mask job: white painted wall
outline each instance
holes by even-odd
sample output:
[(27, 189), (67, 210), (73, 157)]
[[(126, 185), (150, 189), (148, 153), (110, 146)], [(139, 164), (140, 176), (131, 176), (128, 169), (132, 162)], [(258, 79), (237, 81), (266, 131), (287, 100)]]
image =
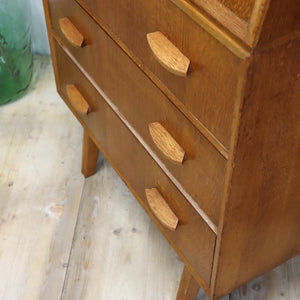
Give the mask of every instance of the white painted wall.
[(45, 54), (50, 54), (50, 52), (47, 34), (44, 14), (42, 0), (23, 0), (28, 2), (29, 3), (27, 4), (31, 6), (32, 18), (32, 27), (31, 31), (32, 43), (32, 49), (34, 53)]

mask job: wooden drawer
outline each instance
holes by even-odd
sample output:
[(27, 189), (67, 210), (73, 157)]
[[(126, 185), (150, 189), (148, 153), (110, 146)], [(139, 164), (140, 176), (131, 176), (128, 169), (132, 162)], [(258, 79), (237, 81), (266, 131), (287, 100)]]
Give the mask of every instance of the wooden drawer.
[[(174, 180), (178, 182), (177, 186), (181, 185), (186, 192), (186, 196), (191, 202), (196, 201), (195, 205), (199, 206), (199, 211), (203, 210), (214, 225), (218, 225), (219, 216), (224, 184), (226, 161), (200, 133), (152, 82), (105, 33), (74, 1), (60, 1), (55, 5), (61, 8), (57, 13), (53, 12), (53, 24), (55, 33), (67, 47), (70, 53), (88, 74), (113, 102), (134, 128), (151, 148), (162, 162), (163, 166)], [(182, 148), (185, 152), (185, 160), (182, 165), (176, 164), (168, 159), (155, 144), (149, 130), (149, 124), (160, 122)], [(68, 16), (86, 39), (87, 46), (80, 48), (73, 47), (66, 39), (58, 27), (59, 19)]]
[[(234, 108), (237, 97), (238, 79), (238, 71), (241, 66), (241, 60), (234, 55), (191, 19), (169, 0), (136, 1), (128, 0), (105, 0), (101, 1), (87, 0), (77, 0), (98, 19), (100, 23), (104, 23), (129, 49), (132, 54), (146, 70), (150, 72), (157, 85), (164, 90), (181, 110), (187, 114), (192, 114), (196, 125), (200, 122), (229, 150)], [(147, 40), (147, 34), (159, 31), (192, 62), (188, 76), (184, 78), (174, 75), (162, 67), (151, 50)]]
[[(79, 70), (58, 44), (54, 41), (56, 60), (57, 60), (59, 84), (58, 88), (59, 92), (67, 104), (75, 114), (81, 123), (86, 127), (97, 142), (98, 145), (121, 176), (133, 191), (142, 205), (159, 228), (184, 261), (187, 261), (201, 277), (207, 286), (209, 285), (215, 242), (215, 235), (200, 216), (196, 212), (163, 172), (134, 136), (104, 100), (97, 91)], [(179, 219), (179, 225), (175, 231), (165, 228), (151, 212), (145, 194), (145, 188), (157, 188), (175, 214)], [(70, 84), (75, 84), (82, 95), (90, 105), (92, 112), (87, 115), (76, 112), (69, 100), (66, 88)]]

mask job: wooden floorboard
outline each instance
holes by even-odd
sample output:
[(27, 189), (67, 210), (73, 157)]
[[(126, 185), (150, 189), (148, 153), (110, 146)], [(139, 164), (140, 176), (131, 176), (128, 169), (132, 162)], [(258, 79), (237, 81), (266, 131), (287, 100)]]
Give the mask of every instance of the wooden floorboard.
[(84, 181), (80, 173), (80, 163), (82, 130), (56, 93), (53, 75), (49, 57), (35, 57), (35, 72), (31, 86), (27, 93), (22, 99), (0, 107), (0, 299), (14, 300), (25, 299), (59, 299), (61, 294), (75, 226)]
[(300, 256), (297, 256), (267, 273), (252, 281), (243, 287), (238, 289), (232, 293), (230, 299), (233, 300), (278, 300), (300, 300)]
[(124, 184), (105, 159), (101, 155), (97, 174), (86, 179), (70, 261), (64, 290), (63, 299), (103, 299), (108, 300), (123, 299), (138, 300), (142, 299), (171, 300), (175, 299), (183, 266), (176, 255)]
[[(81, 155), (82, 129), (56, 93), (52, 69), (49, 57), (35, 57), (35, 73), (31, 87), (23, 98), (13, 103), (0, 107), (0, 300), (36, 299), (124, 300), (175, 300), (183, 266), (174, 252), (153, 224), (107, 161), (100, 154), (97, 167), (97, 173), (85, 180), (81, 174)], [(233, 292), (221, 300), (300, 300), (300, 255)], [(209, 300), (201, 289), (196, 300)]]

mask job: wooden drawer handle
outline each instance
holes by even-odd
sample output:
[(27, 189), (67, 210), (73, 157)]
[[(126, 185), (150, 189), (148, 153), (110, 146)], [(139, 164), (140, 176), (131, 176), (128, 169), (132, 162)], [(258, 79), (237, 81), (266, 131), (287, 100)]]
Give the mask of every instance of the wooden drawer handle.
[(88, 103), (78, 90), (75, 85), (74, 85), (71, 84), (66, 86), (66, 89), (68, 97), (72, 105), (76, 110), (78, 112), (86, 115), (91, 112), (91, 109)]
[(84, 41), (85, 41), (84, 37), (70, 20), (70, 19), (66, 17), (64, 18), (59, 19), (59, 25), (62, 32), (66, 38), (72, 45), (82, 48), (84, 45)]
[(158, 147), (165, 156), (171, 160), (176, 163), (182, 164), (185, 158), (185, 152), (183, 149), (169, 133), (159, 122), (153, 122), (155, 123), (150, 123), (148, 127), (152, 138), (157, 147)]
[(186, 56), (182, 54), (180, 50), (176, 47), (160, 32), (147, 33), (147, 39), (150, 47), (156, 57), (161, 65), (172, 73), (186, 78), (190, 64), (190, 60)]
[(160, 193), (156, 188), (151, 188), (153, 189), (145, 189), (146, 197), (149, 205), (151, 209), (154, 214), (164, 226), (171, 230), (175, 231), (177, 227), (179, 221), (177, 217), (171, 209)]

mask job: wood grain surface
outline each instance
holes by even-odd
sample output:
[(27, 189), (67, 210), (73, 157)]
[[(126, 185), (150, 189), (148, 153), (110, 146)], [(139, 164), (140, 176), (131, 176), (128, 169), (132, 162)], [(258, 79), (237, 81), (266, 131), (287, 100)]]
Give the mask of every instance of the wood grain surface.
[(123, 182), (101, 153), (97, 165), (97, 173), (85, 180), (76, 230), (62, 297), (63, 300), (74, 299), (114, 300), (118, 299), (139, 300), (175, 300), (183, 265), (173, 250), (150, 219)]
[[(98, 162), (97, 173), (84, 181), (80, 175), (80, 159), (82, 130), (58, 97), (55, 90), (52, 68), (48, 57), (39, 57), (34, 65), (41, 70), (34, 72), (33, 85), (34, 90), (29, 91), (26, 96), (14, 103), (0, 107), (0, 125), (7, 130), (0, 130), (1, 157), (0, 175), (0, 254), (0, 298), (4, 300), (14, 300), (40, 298), (47, 299), (59, 299), (64, 284), (63, 299), (116, 299), (127, 298), (133, 300), (145, 299), (174, 300), (182, 271), (183, 266), (172, 249), (111, 167), (101, 156)], [(246, 285), (231, 293), (230, 298), (236, 300), (298, 300), (300, 293), (300, 257), (299, 255)], [(65, 198), (64, 209), (58, 205), (51, 207), (50, 202), (65, 193), (70, 196)], [(201, 288), (196, 300), (209, 300)], [(71, 258), (68, 262), (72, 236), (75, 229), (75, 236)], [(83, 197), (79, 211), (76, 231), (75, 227), (80, 197)], [(44, 216), (43, 208), (49, 206), (48, 217)], [(40, 110), (43, 120), (36, 119)], [(60, 178), (57, 171), (66, 173)], [(84, 268), (84, 261), (88, 261), (88, 268)], [(229, 295), (221, 299), (228, 300)], [(48, 158), (45, 164), (45, 154)], [(65, 280), (66, 269), (68, 275)]]
[[(136, 201), (126, 186), (100, 154), (97, 169), (97, 173), (84, 181), (80, 173), (80, 159), (82, 130), (58, 97), (55, 90), (52, 68), (48, 57), (40, 57), (34, 64), (39, 71), (34, 72), (32, 88), (23, 98), (11, 104), (0, 107), (0, 127), (5, 130), (0, 130), (0, 221), (0, 298), (4, 300), (14, 300), (39, 298), (46, 299), (60, 299), (63, 285), (64, 287), (63, 299), (99, 300), (104, 299), (157, 300), (175, 300), (176, 294), (183, 266), (172, 249)], [(299, 255), (246, 285), (231, 293), (230, 299), (239, 300), (298, 300), (300, 293), (300, 257)], [(61, 198), (65, 200), (63, 209), (59, 204), (51, 206), (52, 200)], [(196, 300), (209, 300), (201, 288)], [(74, 241), (70, 258), (72, 234), (75, 231)], [(47, 208), (48, 218), (43, 211), (45, 207)], [(82, 197), (81, 205), (78, 211), (80, 197)], [(75, 219), (79, 218), (75, 229)], [(229, 300), (228, 295), (221, 300)]]
[[(96, 106), (93, 113), (86, 117), (79, 115), (74, 111), (76, 116), (88, 131), (89, 135), (104, 154), (134, 194), (139, 202), (149, 215), (184, 262), (190, 266), (191, 270), (195, 270), (194, 274), (203, 285), (209, 285), (210, 275), (212, 264), (213, 251), (215, 244), (215, 234), (198, 213), (185, 198), (153, 159), (140, 142), (138, 144), (136, 139), (141, 140), (137, 133), (132, 131), (125, 119), (120, 119), (121, 116), (112, 111), (113, 106), (108, 98), (102, 92), (95, 89), (87, 80), (59, 45), (55, 42), (55, 48), (58, 66), (63, 64), (64, 68), (58, 68), (58, 74), (62, 85), (58, 87), (59, 92), (69, 106), (64, 87), (65, 80), (74, 80), (68, 76), (71, 74), (80, 82), (85, 86), (85, 90), (95, 102)], [(160, 223), (151, 211), (146, 199), (145, 188), (157, 187), (169, 205), (180, 221), (179, 225), (176, 231), (167, 230)], [(198, 228), (196, 233), (193, 228)], [(201, 273), (201, 277), (196, 275)]]
[(86, 114), (90, 113), (91, 109), (88, 103), (81, 94), (77, 87), (75, 85), (71, 84), (70, 84), (66, 86), (66, 88), (67, 94), (70, 101), (74, 107), (77, 111), (78, 112), (82, 114)]
[[(191, 0), (191, 2), (200, 13), (206, 13), (214, 20), (220, 23), (227, 28), (235, 35), (241, 40), (245, 43), (248, 43), (248, 21), (242, 18), (248, 19), (251, 15), (251, 11), (248, 16), (242, 13), (243, 17), (235, 12), (218, 0)], [(248, 5), (248, 1), (240, 1), (241, 4), (246, 6)], [(222, 32), (225, 36), (226, 32), (224, 28), (219, 30)], [(183, 0), (172, 0), (176, 3)], [(211, 34), (216, 37), (216, 34)]]
[(194, 278), (190, 272), (187, 268), (188, 267), (184, 267), (184, 268), (181, 279), (179, 288), (177, 294), (176, 300), (184, 300), (195, 299), (198, 293), (199, 289), (200, 288), (198, 283)]
[[(79, 2), (92, 11), (94, 16), (99, 18), (101, 22), (107, 25), (111, 32), (125, 44), (132, 55), (137, 60), (137, 64), (145, 70), (146, 74), (150, 76), (159, 87), (173, 102), (197, 127), (222, 154), (230, 147), (231, 130), (234, 117), (233, 113), (235, 104), (238, 99), (238, 73), (245, 69), (245, 63), (233, 54), (192, 20), (169, 0), (141, 1), (137, 3), (132, 7), (129, 0), (122, 1), (112, 0), (99, 1), (83, 0)], [(148, 44), (146, 36), (149, 33), (159, 31), (166, 36), (191, 62), (191, 76), (184, 78), (174, 75), (164, 69), (156, 59)], [(85, 25), (79, 12), (74, 7), (71, 11), (76, 22), (92, 37), (95, 33)], [(70, 3), (63, 8), (63, 3), (59, 4), (54, 2), (55, 7), (59, 10), (69, 11)], [(54, 19), (59, 17), (61, 13), (57, 11), (52, 12)], [(63, 0), (67, 3), (71, 0)], [(98, 56), (99, 51), (95, 52)]]
[(186, 77), (190, 66), (190, 60), (161, 33), (162, 32), (156, 31), (158, 32), (148, 33), (147, 35), (147, 39), (150, 47), (157, 59), (161, 65), (172, 73), (179, 76)]
[(247, 44), (248, 40), (247, 36), (248, 30), (248, 24), (232, 11), (222, 4), (217, 0), (193, 0), (189, 1), (183, 0), (170, 0), (184, 12), (195, 22), (222, 44), (230, 51), (241, 59), (251, 56), (251, 47)]
[(177, 217), (171, 209), (157, 188), (152, 188), (150, 189), (145, 189), (146, 196), (149, 206), (153, 213), (164, 226), (169, 229), (175, 231), (179, 222), (178, 218)]
[(246, 21), (249, 21), (250, 17), (251, 17), (254, 5), (256, 0), (246, 0), (248, 1), (242, 0), (217, 0), (223, 3), (224, 5), (230, 9), (239, 16)]
[(88, 177), (94, 174), (96, 170), (96, 165), (98, 156), (98, 152), (99, 152), (97, 147), (91, 139), (85, 129), (84, 132), (82, 146), (82, 158), (81, 171), (85, 177)]
[(300, 241), (298, 237), (300, 228), (300, 212), (299, 208), (300, 190), (299, 182), (300, 173), (300, 77), (299, 73), (300, 65), (300, 38), (266, 51), (254, 56), (248, 75), (244, 99), (241, 109), (239, 131), (236, 142), (236, 148), (229, 163), (234, 167), (226, 195), (226, 200), (223, 212), (222, 226), (217, 245), (217, 259), (215, 265), (213, 281), (215, 285), (215, 296), (221, 296), (226, 294), (234, 287), (240, 285), (273, 268), (288, 259), (298, 254), (300, 250)]
[(161, 150), (164, 155), (172, 161), (179, 164), (183, 164), (186, 155), (184, 149), (179, 145), (168, 131), (158, 122), (155, 122), (148, 125), (151, 136), (153, 140), (157, 147)]
[[(230, 122), (230, 131), (227, 130), (227, 148), (220, 134), (223, 128), (214, 114), (211, 120), (217, 130), (215, 135), (211, 126), (203, 123), (203, 116), (195, 116), (195, 111), (189, 107), (188, 102), (197, 103), (191, 98), (179, 97), (174, 92), (178, 86), (185, 92), (185, 86), (177, 84), (173, 77), (168, 87), (168, 78), (159, 77), (159, 68), (154, 72), (150, 67), (155, 65), (155, 60), (148, 64), (147, 59), (151, 58), (144, 47), (145, 40), (138, 42), (141, 35), (145, 36), (143, 30), (155, 25), (164, 26), (163, 30), (155, 28), (149, 32), (161, 32), (190, 58), (194, 78), (201, 78), (193, 70), (195, 53), (184, 46), (180, 38), (184, 28), (193, 29), (189, 24), (189, 19), (167, 1), (145, 2), (138, 6), (115, 10), (118, 17), (104, 20), (110, 4), (98, 2), (93, 6), (81, 3), (98, 22), (110, 29), (111, 37), (118, 36), (117, 41), (125, 53), (94, 22), (75, 2), (66, 0), (56, 3), (52, 10), (54, 26), (54, 37), (58, 43), (54, 48), (58, 62), (59, 91), (67, 104), (66, 89), (69, 80), (82, 83), (83, 92), (95, 107), (95, 113), (88, 118), (75, 114), (94, 143), (100, 148), (183, 261), (193, 276), (213, 300), (222, 296), (282, 262), (298, 254), (300, 250), (299, 242), (294, 240), (299, 228), (299, 214), (296, 209), (299, 192), (296, 183), (299, 167), (299, 112), (299, 106), (296, 100), (299, 96), (299, 60), (297, 56), (299, 45), (294, 25), (288, 24), (289, 35), (280, 37), (276, 44), (260, 47), (246, 61), (232, 56), (218, 72), (220, 79), (217, 86), (234, 90)], [(147, 123), (160, 122), (183, 147), (192, 161), (194, 157), (192, 144), (208, 152), (210, 148), (205, 141), (197, 142), (187, 134), (196, 130), (189, 124), (190, 120), (224, 157), (228, 158), (225, 193), (218, 193), (220, 197), (224, 196), (220, 224), (218, 219), (220, 206), (214, 207), (201, 197), (210, 194), (205, 182), (198, 179), (190, 183), (179, 175), (184, 173), (174, 169), (153, 149), (144, 131)], [(152, 213), (144, 193), (145, 187), (157, 187), (179, 220), (179, 226), (175, 232), (164, 229)], [(71, 12), (74, 23), (87, 38), (88, 51), (67, 46), (60, 31), (56, 29), (56, 22), (67, 12)], [(277, 4), (268, 10), (269, 1), (256, 1), (253, 10), (257, 18), (250, 19), (249, 33), (253, 43), (257, 42), (256, 37), (264, 30), (262, 21), (266, 13), (274, 12)], [(237, 80), (232, 84), (227, 86), (224, 80), (228, 79), (220, 70), (230, 70), (231, 65)], [(129, 27), (131, 19), (138, 30), (132, 40), (122, 30)], [(147, 75), (189, 119), (187, 121), (152, 83)], [(178, 36), (169, 27), (172, 17), (182, 26)], [(134, 19), (135, 13), (151, 12), (155, 4), (155, 16), (147, 18), (141, 15)], [(205, 186), (200, 195), (190, 196), (198, 192), (191, 185), (201, 183)], [(187, 85), (192, 92), (201, 93), (201, 85)], [(162, 113), (162, 118), (147, 120), (148, 112), (157, 118)], [(286, 123), (291, 130), (287, 135), (282, 133)], [(210, 164), (216, 161), (211, 157), (204, 157), (206, 163)], [(185, 163), (181, 168), (191, 175), (196, 171), (188, 170)], [(218, 44), (209, 49), (214, 54), (219, 51)], [(216, 112), (212, 102), (208, 102), (206, 108)], [(201, 28), (197, 27), (195, 33), (203, 38)], [(192, 31), (187, 31), (187, 40), (194, 36)], [(122, 147), (122, 152), (116, 152), (114, 145)], [(98, 4), (103, 8), (100, 21)], [(191, 239), (195, 244), (195, 234), (198, 240), (197, 246), (191, 244)], [(253, 290), (259, 290), (259, 285), (254, 285)], [(200, 56), (195, 57), (196, 67)], [(196, 123), (191, 114), (200, 120)], [(190, 45), (198, 45), (195, 39)], [(126, 55), (134, 59), (136, 66)], [(215, 235), (217, 235), (217, 244), (215, 249)], [(206, 91), (214, 90), (210, 85)], [(219, 172), (218, 176), (224, 176), (224, 172)], [(147, 95), (153, 97), (148, 102)], [(125, 157), (130, 157), (130, 162), (126, 161)], [(289, 98), (288, 104), (282, 101)], [(200, 152), (196, 150), (197, 160)], [(137, 97), (132, 97), (133, 90)], [(204, 117), (209, 117), (206, 110)], [(158, 103), (155, 110), (155, 99)], [(167, 24), (160, 20), (168, 20)]]
[[(81, 25), (90, 46), (80, 49), (76, 49), (63, 44), (65, 49), (68, 53), (79, 66), (86, 77), (112, 101), (122, 115), (139, 134), (150, 149), (161, 161), (160, 166), (165, 169), (172, 182), (184, 193), (185, 197), (198, 205), (201, 216), (206, 217), (216, 226), (218, 225), (226, 167), (226, 161), (177, 108), (128, 57), (99, 27), (96, 23), (91, 20), (74, 1), (65, 0), (55, 4), (63, 11), (53, 12), (53, 16), (58, 16), (71, 8), (69, 15)], [(176, 165), (167, 158), (161, 152), (154, 143), (148, 128), (148, 123), (160, 122), (184, 150), (187, 158), (183, 165)], [(95, 100), (90, 96), (83, 83), (84, 79), (78, 80), (75, 73), (69, 72), (68, 68), (64, 68), (60, 71), (62, 90), (70, 83), (76, 84), (84, 97), (88, 100), (92, 110), (97, 110)], [(56, 39), (63, 43), (59, 36), (54, 31)], [(81, 116), (85, 122), (89, 122), (87, 117)], [(240, 90), (240, 81), (235, 83)], [(238, 93), (236, 97), (241, 97)]]
[(80, 164), (82, 129), (57, 94), (52, 69), (50, 58), (36, 56), (34, 60), (34, 71), (31, 86), (23, 97), (17, 101), (0, 107), (0, 248), (0, 298), (4, 300), (35, 299), (51, 300), (60, 298), (62, 291), (70, 253), (83, 185), (83, 178), (80, 174)]
[(291, 0), (281, 0), (279, 1), (270, 1), (270, 5), (265, 17), (265, 20), (261, 30), (260, 38), (258, 44), (258, 50), (268, 49), (277, 45), (283, 44), (289, 41), (300, 37), (300, 8), (299, 1)]
[(64, 18), (59, 19), (59, 22), (60, 28), (62, 32), (66, 38), (72, 45), (76, 47), (80, 47), (80, 48), (84, 46), (84, 37), (76, 27), (71, 21), (69, 18), (66, 17)]

